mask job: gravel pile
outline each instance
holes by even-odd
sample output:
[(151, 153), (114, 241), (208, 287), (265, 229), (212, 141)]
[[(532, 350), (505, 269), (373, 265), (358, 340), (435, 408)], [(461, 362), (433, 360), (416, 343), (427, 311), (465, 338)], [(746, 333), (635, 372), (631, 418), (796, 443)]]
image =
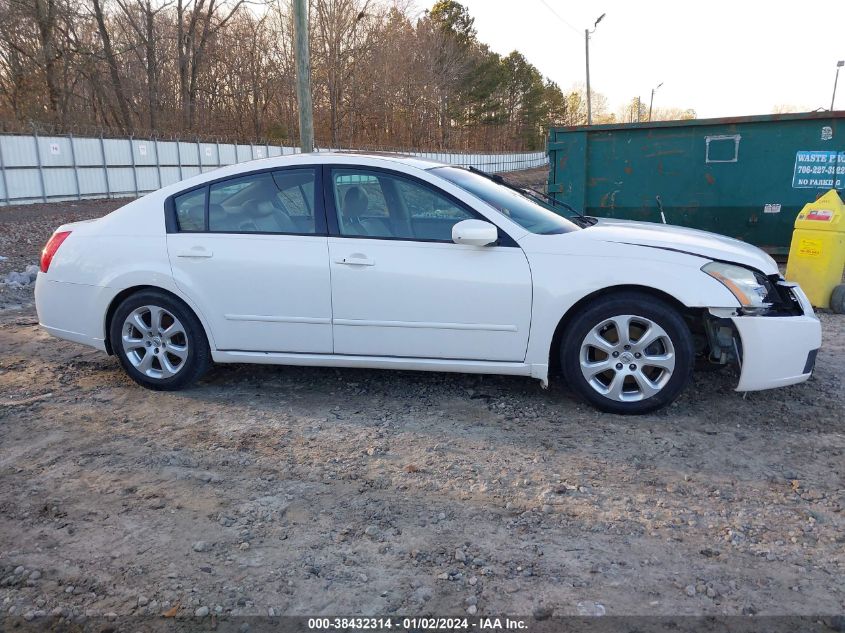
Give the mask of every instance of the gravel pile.
[(22, 286), (26, 286), (34, 283), (40, 268), (34, 264), (26, 267), (26, 270), (22, 272), (13, 271), (7, 274), (3, 280), (0, 283), (15, 287)]

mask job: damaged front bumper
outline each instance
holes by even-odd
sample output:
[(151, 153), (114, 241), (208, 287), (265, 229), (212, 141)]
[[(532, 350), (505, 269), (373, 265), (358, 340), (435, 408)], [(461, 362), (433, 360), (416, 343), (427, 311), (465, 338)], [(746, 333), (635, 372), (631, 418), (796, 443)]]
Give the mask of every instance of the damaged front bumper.
[(786, 386), (806, 381), (812, 374), (817, 353), (821, 345), (821, 326), (808, 299), (798, 285), (779, 280), (777, 284), (790, 305), (759, 314), (749, 314), (736, 310), (711, 309), (707, 330), (711, 349), (716, 351), (722, 362), (734, 360), (740, 365), (740, 378), (736, 391), (754, 391)]

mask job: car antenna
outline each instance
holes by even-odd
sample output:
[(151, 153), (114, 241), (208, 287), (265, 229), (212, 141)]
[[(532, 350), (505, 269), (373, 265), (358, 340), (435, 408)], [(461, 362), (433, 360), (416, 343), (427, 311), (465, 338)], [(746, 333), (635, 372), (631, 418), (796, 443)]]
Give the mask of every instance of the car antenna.
[(662, 201), (660, 194), (656, 195), (656, 199), (658, 207), (660, 214), (661, 220), (663, 224), (667, 224), (667, 223), (662, 203)]

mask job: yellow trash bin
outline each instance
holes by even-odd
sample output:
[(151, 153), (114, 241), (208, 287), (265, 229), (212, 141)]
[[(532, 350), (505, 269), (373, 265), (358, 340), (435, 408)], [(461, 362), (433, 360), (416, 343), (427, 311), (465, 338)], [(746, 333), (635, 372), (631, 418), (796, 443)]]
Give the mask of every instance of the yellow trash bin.
[(843, 269), (845, 269), (845, 206), (836, 191), (832, 189), (815, 201), (804, 206), (796, 219), (787, 263), (786, 278), (799, 284), (814, 306), (822, 308), (830, 307), (832, 294), (835, 288), (842, 283)]

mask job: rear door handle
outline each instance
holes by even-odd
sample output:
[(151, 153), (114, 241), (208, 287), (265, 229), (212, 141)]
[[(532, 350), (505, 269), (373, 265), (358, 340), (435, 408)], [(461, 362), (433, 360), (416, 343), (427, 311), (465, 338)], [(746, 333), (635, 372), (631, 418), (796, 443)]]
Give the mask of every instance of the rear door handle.
[(374, 262), (373, 260), (361, 255), (351, 255), (351, 256), (340, 258), (335, 260), (335, 263), (353, 266), (373, 266)]
[(213, 252), (212, 251), (200, 246), (196, 246), (186, 250), (182, 250), (177, 252), (177, 257), (190, 258), (209, 258), (213, 256)]

